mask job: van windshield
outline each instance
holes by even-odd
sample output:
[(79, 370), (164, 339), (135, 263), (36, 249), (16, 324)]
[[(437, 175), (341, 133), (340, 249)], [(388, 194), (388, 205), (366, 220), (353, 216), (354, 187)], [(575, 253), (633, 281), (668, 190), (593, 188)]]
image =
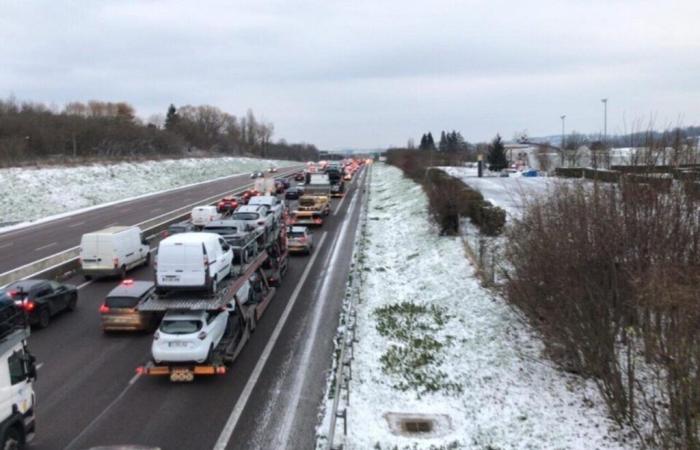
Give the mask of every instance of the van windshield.
[(198, 320), (172, 320), (164, 319), (161, 323), (160, 330), (164, 333), (176, 335), (196, 333), (202, 328), (202, 322)]
[(259, 213), (247, 212), (237, 212), (232, 215), (233, 220), (245, 220), (243, 221), (252, 220), (257, 220), (259, 215), (257, 214)]

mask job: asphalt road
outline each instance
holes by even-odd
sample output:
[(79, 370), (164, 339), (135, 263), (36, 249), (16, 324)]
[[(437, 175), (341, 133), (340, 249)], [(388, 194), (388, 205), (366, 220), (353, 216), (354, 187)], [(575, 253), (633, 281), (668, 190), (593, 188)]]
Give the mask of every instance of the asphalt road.
[[(85, 233), (91, 232), (113, 225), (134, 225), (188, 205), (197, 206), (201, 200), (220, 194), (229, 193), (253, 182), (250, 178), (250, 173), (246, 173), (195, 185), (91, 210), (65, 217), (0, 234), (0, 274), (48, 256), (79, 245), (81, 236)], [(303, 166), (291, 166), (279, 169), (280, 174), (287, 173), (291, 169), (299, 169)]]
[[(163, 378), (136, 375), (134, 369), (149, 359), (151, 334), (103, 335), (100, 329), (98, 309), (104, 296), (116, 285), (117, 280), (92, 282), (81, 288), (78, 310), (55, 318), (47, 329), (34, 332), (30, 338), (30, 347), (40, 365), (37, 384), (37, 434), (31, 449), (85, 449), (100, 445), (149, 445), (165, 449), (208, 449), (215, 448), (242, 449), (313, 448), (317, 416), (331, 362), (332, 347), (343, 298), (363, 190), (358, 187), (365, 176), (364, 170), (353, 181), (345, 197), (334, 201), (334, 213), (314, 235), (316, 246), (312, 255), (291, 257), (288, 273), (251, 339), (226, 375), (199, 378), (189, 384), (173, 384)], [(134, 279), (152, 279), (152, 269), (148, 267), (132, 272)], [(271, 347), (265, 364), (259, 364), (267, 346)], [(240, 409), (241, 415), (232, 415), (233, 409)]]

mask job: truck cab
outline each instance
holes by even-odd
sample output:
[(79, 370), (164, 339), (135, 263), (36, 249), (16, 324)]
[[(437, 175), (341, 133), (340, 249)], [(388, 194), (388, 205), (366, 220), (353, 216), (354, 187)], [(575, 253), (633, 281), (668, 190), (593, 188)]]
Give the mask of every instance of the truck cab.
[(35, 425), (35, 395), (33, 389), (33, 382), (36, 378), (35, 358), (28, 351), (26, 343), (29, 333), (24, 313), (15, 307), (13, 302), (8, 303), (4, 300), (0, 300), (0, 448), (13, 448), (22, 449), (33, 438)]

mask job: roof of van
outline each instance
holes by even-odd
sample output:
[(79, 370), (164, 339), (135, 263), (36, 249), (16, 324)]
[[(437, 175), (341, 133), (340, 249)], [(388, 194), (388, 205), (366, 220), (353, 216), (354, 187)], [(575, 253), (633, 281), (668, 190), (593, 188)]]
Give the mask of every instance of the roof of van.
[(92, 232), (85, 234), (115, 234), (135, 227), (131, 226), (112, 226), (110, 227), (104, 228), (104, 229)]
[(210, 239), (214, 239), (218, 240), (220, 237), (218, 234), (209, 232), (188, 232), (184, 233), (179, 233), (168, 237), (160, 242), (161, 244), (166, 243), (200, 243), (206, 240)]

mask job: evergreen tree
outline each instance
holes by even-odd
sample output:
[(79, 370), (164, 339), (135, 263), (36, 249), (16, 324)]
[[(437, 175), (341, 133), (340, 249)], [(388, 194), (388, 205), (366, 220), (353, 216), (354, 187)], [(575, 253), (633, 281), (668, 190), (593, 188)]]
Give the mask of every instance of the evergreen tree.
[(428, 151), (429, 150), (434, 151), (436, 150), (436, 146), (431, 132), (429, 132), (427, 136), (426, 143)]
[(449, 150), (448, 139), (444, 130), (443, 132), (442, 130), (440, 140), (438, 146), (439, 151), (444, 152), (448, 151)]
[(173, 131), (179, 120), (179, 116), (177, 112), (176, 108), (172, 103), (168, 108), (164, 125), (166, 130)]
[(506, 156), (505, 149), (504, 145), (499, 134), (493, 139), (493, 140), (489, 148), (487, 156), (487, 160), (489, 164), (489, 170), (494, 171), (500, 171), (507, 167), (508, 164)]

